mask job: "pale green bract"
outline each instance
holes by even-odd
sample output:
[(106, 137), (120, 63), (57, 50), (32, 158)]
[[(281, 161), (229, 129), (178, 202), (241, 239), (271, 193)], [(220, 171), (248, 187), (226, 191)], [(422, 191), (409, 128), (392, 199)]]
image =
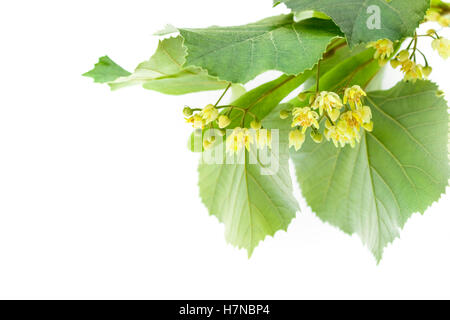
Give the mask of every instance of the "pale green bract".
[(315, 19), (311, 19), (295, 23), (292, 15), (281, 15), (283, 16), (272, 17), (258, 22), (242, 26), (232, 27), (212, 27), (204, 29), (178, 29), (185, 40), (184, 44), (187, 48), (188, 52), (185, 65), (197, 66), (207, 70), (210, 75), (235, 83), (244, 84), (258, 75), (269, 70), (277, 70), (289, 75), (297, 75), (313, 67), (321, 57), (332, 40), (341, 36), (339, 29), (330, 21)]
[(350, 234), (357, 233), (379, 261), (386, 245), (393, 241), (399, 235), (399, 231), (414, 212), (423, 212), (445, 192), (449, 177), (448, 148), (448, 133), (449, 125), (447, 105), (443, 98), (437, 96), (437, 85), (427, 81), (419, 81), (415, 84), (402, 82), (390, 90), (370, 93), (366, 102), (372, 109), (374, 125), (374, 132), (363, 134), (361, 143), (353, 149), (348, 146), (339, 150), (331, 143), (324, 142), (318, 145), (310, 141), (306, 142), (300, 152), (291, 152), (302, 192), (312, 210), (322, 219)]
[[(359, 44), (386, 38), (395, 41), (414, 34), (415, 30), (423, 19), (426, 12), (430, 5), (430, 0), (396, 0), (392, 1), (380, 0), (278, 0), (274, 0), (275, 3), (281, 2), (286, 4), (286, 6), (296, 12), (314, 10), (325, 13), (332, 18), (345, 34), (348, 40), (349, 44), (353, 46)], [(373, 18), (379, 19), (380, 24), (379, 29)]]
[(197, 67), (184, 67), (186, 53), (186, 49), (183, 45), (183, 40), (180, 36), (175, 38), (170, 38), (160, 41), (157, 51), (149, 60), (139, 64), (135, 71), (131, 74), (120, 67), (107, 57), (103, 57), (94, 69), (83, 75), (94, 78), (94, 82), (107, 83), (113, 90), (132, 85), (141, 85), (145, 88), (167, 94), (178, 95), (195, 92), (224, 89), (228, 83), (209, 76), (207, 72)]

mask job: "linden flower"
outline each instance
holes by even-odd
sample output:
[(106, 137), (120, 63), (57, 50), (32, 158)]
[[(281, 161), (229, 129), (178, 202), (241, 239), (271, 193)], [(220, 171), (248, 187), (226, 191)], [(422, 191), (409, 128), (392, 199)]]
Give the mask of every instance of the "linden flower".
[(354, 86), (346, 89), (345, 92), (344, 97), (344, 101), (343, 99), (344, 104), (349, 103), (349, 105), (353, 108), (351, 109), (355, 109), (362, 106), (362, 97), (367, 96), (367, 94), (362, 90), (360, 86), (356, 85)]
[(341, 116), (341, 120), (339, 121), (337, 125), (340, 130), (340, 132), (344, 134), (352, 145), (353, 148), (354, 144), (354, 140), (356, 139), (359, 143), (360, 139), (360, 134), (359, 136), (360, 128), (360, 122), (357, 116), (356, 117), (357, 113), (352, 111), (348, 111)]
[(205, 107), (202, 112), (203, 116), (202, 115), (203, 119), (207, 122), (205, 123), (208, 124), (214, 121), (218, 118), (219, 114), (219, 110), (214, 107), (215, 106), (210, 104)]
[(373, 47), (376, 51), (374, 55), (374, 59), (378, 59), (380, 63), (381, 64), (385, 64), (390, 56), (393, 54), (394, 50), (394, 46), (392, 41), (388, 39), (384, 39), (374, 42), (370, 42), (367, 46), (368, 48)]
[(405, 74), (404, 80), (407, 81), (411, 81), (415, 82), (418, 79), (422, 79), (424, 76), (423, 70), (423, 66), (414, 62), (410, 60), (408, 60), (404, 62), (403, 61), (401, 69)]
[(244, 146), (249, 152), (250, 144), (253, 143), (253, 139), (248, 129), (246, 128), (239, 128), (239, 127), (234, 129), (231, 135), (227, 138), (226, 142), (226, 146), (227, 152), (232, 153), (237, 153), (243, 149), (244, 149)]
[(372, 118), (372, 113), (370, 107), (366, 106), (359, 108), (354, 112), (353, 111), (353, 115), (361, 125), (370, 123)]
[(340, 110), (343, 106), (342, 100), (336, 93), (323, 91), (315, 100), (312, 105), (312, 109), (318, 109), (321, 116), (324, 110), (328, 113), (332, 121), (336, 121), (340, 114)]
[(259, 149), (264, 149), (265, 146), (268, 146), (270, 149), (272, 140), (271, 131), (266, 129), (258, 129), (256, 130), (255, 131), (255, 136), (256, 144)]
[(314, 126), (315, 128), (319, 128), (319, 124), (317, 120), (318, 118), (319, 120), (319, 115), (308, 107), (303, 107), (305, 108), (297, 108), (293, 109), (292, 114), (293, 112), (293, 118), (292, 127), (301, 126), (303, 127), (302, 132), (305, 133), (306, 129), (309, 127)]
[(301, 130), (295, 129), (297, 130), (292, 130), (289, 135), (289, 148), (294, 147), (296, 152), (297, 151), (302, 147), (302, 146), (305, 140), (305, 134), (300, 131)]
[(441, 38), (433, 40), (432, 44), (432, 48), (437, 51), (438, 51), (439, 55), (444, 59), (448, 59), (446, 58), (450, 57), (450, 40), (444, 38)]
[(203, 129), (205, 124), (205, 122), (203, 118), (200, 114), (197, 114), (193, 116), (187, 119), (186, 118), (187, 123), (191, 123), (194, 129)]
[(344, 147), (349, 141), (345, 134), (342, 130), (342, 127), (334, 126), (327, 120), (326, 124), (326, 128), (324, 132), (324, 134), (327, 140), (332, 140), (334, 144), (337, 148), (342, 147)]

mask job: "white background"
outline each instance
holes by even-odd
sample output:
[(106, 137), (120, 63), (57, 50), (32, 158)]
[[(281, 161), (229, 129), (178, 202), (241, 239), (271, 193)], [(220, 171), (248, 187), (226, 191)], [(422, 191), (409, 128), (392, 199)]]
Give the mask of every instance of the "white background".
[[(285, 7), (271, 8), (272, 0), (246, 0), (86, 1), (17, 1), (1, 1), (0, 11), (0, 298), (204, 298), (294, 299), (305, 298), (450, 298), (450, 197), (445, 196), (422, 216), (416, 213), (403, 230), (400, 239), (386, 249), (384, 258), (379, 266), (357, 237), (350, 237), (316, 218), (302, 199), (302, 211), (292, 223), (287, 233), (281, 231), (258, 247), (252, 258), (225, 243), (223, 226), (210, 216), (198, 197), (197, 178), (197, 156), (186, 149), (186, 140), (191, 130), (184, 122), (181, 112), (184, 105), (202, 106), (218, 98), (219, 92), (196, 94), (178, 97), (166, 96), (137, 87), (114, 92), (80, 75), (92, 67), (98, 57), (106, 54), (130, 71), (154, 52), (158, 39), (151, 34), (170, 23), (186, 27), (243, 24), (286, 11)], [(438, 83), (449, 94), (448, 67), (423, 41), (422, 46), (434, 62), (435, 71), (431, 78)], [(276, 75), (269, 73), (250, 83), (249, 88)], [(395, 71), (389, 81), (392, 85), (399, 76)]]

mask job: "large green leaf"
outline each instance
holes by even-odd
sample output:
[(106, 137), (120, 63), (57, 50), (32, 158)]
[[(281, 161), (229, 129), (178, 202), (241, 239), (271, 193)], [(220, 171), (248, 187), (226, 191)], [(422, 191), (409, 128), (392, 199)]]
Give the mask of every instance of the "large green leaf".
[[(399, 40), (407, 36), (412, 36), (415, 30), (423, 19), (426, 11), (430, 4), (430, 0), (396, 0), (392, 1), (380, 0), (281, 0), (288, 7), (295, 11), (316, 10), (324, 13), (331, 17), (336, 24), (340, 27), (347, 37), (348, 41), (352, 46), (364, 42), (373, 41), (386, 38), (394, 41)], [(374, 17), (379, 14), (380, 28), (374, 24), (370, 17)], [(281, 1), (275, 0), (276, 3)]]
[[(268, 236), (272, 236), (279, 230), (286, 230), (299, 208), (296, 200), (293, 195), (293, 188), (289, 170), (289, 156), (286, 132), (280, 132), (279, 148), (269, 149), (271, 160), (270, 165), (275, 164), (273, 172), (263, 174), (264, 170), (269, 170), (259, 161), (250, 161), (251, 157), (257, 159), (256, 149), (252, 147), (249, 152), (244, 151), (242, 164), (200, 164), (199, 169), (199, 178), (200, 196), (211, 214), (216, 216), (225, 226), (225, 233), (227, 241), (238, 248), (246, 248), (250, 257), (255, 247)], [(279, 109), (274, 111), (271, 115), (262, 121), (265, 128), (278, 128), (283, 125), (278, 116)], [(225, 163), (225, 156), (221, 159)]]
[(293, 75), (299, 74), (313, 67), (322, 56), (331, 40), (342, 35), (333, 22), (317, 19), (311, 19), (295, 23), (292, 15), (284, 15), (270, 18), (248, 25), (233, 27), (212, 27), (205, 29), (178, 29), (185, 40), (184, 44), (188, 50), (186, 65), (197, 66), (207, 70), (209, 74), (230, 82), (244, 84), (258, 75), (268, 70), (279, 70), (286, 74)]
[(449, 127), (447, 105), (443, 98), (437, 96), (437, 86), (427, 81), (419, 81), (415, 84), (402, 82), (390, 90), (370, 93), (367, 99), (368, 105), (372, 108), (375, 127), (373, 132), (363, 134), (361, 143), (353, 149), (348, 146), (339, 150), (331, 143), (324, 142), (318, 145), (307, 141), (300, 152), (292, 152), (291, 156), (295, 164), (297, 177), (307, 202), (320, 218), (350, 234), (357, 233), (379, 261), (386, 245), (394, 240), (409, 217), (416, 212), (423, 212), (445, 192), (449, 177), (448, 148), (448, 131)]
[(131, 74), (120, 67), (107, 57), (102, 57), (94, 69), (84, 75), (94, 78), (95, 82), (107, 83), (113, 90), (132, 85), (143, 85), (144, 88), (168, 94), (178, 95), (183, 94), (202, 91), (223, 89), (227, 86), (227, 82), (218, 80), (208, 75), (207, 72), (197, 67), (184, 67), (186, 53), (186, 49), (183, 45), (183, 40), (180, 36), (176, 38), (170, 38), (160, 41), (157, 51), (149, 60), (139, 64), (133, 74)]

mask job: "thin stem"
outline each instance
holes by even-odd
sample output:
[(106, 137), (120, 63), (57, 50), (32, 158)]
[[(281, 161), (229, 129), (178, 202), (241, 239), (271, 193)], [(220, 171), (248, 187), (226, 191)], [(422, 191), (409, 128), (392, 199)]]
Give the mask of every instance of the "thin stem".
[(214, 106), (214, 107), (218, 107), (217, 106), (223, 98), (227, 92), (230, 88), (232, 84), (230, 82), (227, 87), (219, 99)]
[(317, 72), (316, 87), (316, 94), (320, 93), (319, 92), (320, 86), (320, 61), (321, 63), (320, 59), (317, 66)]
[(416, 50), (421, 54), (424, 59), (426, 66), (430, 66), (429, 65), (428, 61), (424, 53), (419, 49)]

